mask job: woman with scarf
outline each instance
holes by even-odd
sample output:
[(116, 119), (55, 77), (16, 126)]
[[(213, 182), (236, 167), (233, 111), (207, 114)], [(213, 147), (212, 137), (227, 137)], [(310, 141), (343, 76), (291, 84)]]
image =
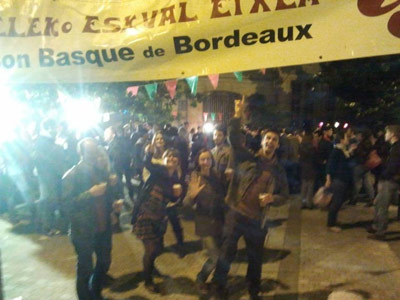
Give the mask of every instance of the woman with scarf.
[(223, 186), (217, 176), (213, 168), (215, 163), (211, 152), (207, 149), (203, 148), (198, 153), (195, 159), (195, 169), (191, 175), (188, 191), (184, 200), (184, 205), (189, 206), (195, 205), (195, 229), (196, 235), (201, 236), (203, 247), (206, 251), (208, 258), (201, 270), (197, 275), (196, 281), (200, 294), (204, 295), (207, 294), (207, 289), (206, 282), (209, 276), (215, 268), (218, 260), (219, 253), (222, 237), (222, 232), (224, 217), (224, 195)]
[(345, 201), (352, 185), (352, 172), (349, 163), (351, 153), (355, 148), (353, 145), (348, 151), (347, 148), (349, 144), (348, 138), (343, 131), (341, 131), (336, 134), (335, 141), (335, 147), (329, 157), (327, 165), (327, 173), (325, 187), (330, 189), (333, 194), (331, 202), (328, 208), (328, 216), (327, 225), (329, 230), (333, 232), (341, 232), (341, 227), (338, 226), (337, 221), (338, 212)]
[(149, 173), (149, 177), (144, 184), (139, 195), (134, 207), (132, 222), (133, 226), (133, 231), (136, 235), (138, 239), (142, 240), (145, 252), (143, 259), (145, 284), (145, 288), (152, 292), (159, 293), (158, 287), (154, 284), (153, 279), (154, 263), (156, 258), (161, 254), (163, 247), (163, 237), (166, 231), (167, 223), (167, 204), (170, 202), (176, 202), (183, 194), (183, 183), (177, 174), (180, 164), (179, 152), (175, 149), (167, 149), (162, 156), (162, 165), (152, 163), (152, 157), (155, 150), (154, 143), (147, 147), (145, 158), (145, 166)]

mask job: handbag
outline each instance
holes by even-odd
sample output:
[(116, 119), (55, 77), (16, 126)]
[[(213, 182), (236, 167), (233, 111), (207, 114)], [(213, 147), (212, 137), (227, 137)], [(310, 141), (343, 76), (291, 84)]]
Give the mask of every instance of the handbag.
[(382, 162), (382, 160), (378, 154), (376, 150), (373, 150), (369, 153), (367, 161), (365, 163), (365, 167), (371, 170), (379, 166)]
[(326, 208), (330, 203), (332, 199), (332, 192), (330, 192), (328, 188), (324, 187), (321, 187), (316, 193), (313, 198), (313, 201), (314, 205), (320, 208)]

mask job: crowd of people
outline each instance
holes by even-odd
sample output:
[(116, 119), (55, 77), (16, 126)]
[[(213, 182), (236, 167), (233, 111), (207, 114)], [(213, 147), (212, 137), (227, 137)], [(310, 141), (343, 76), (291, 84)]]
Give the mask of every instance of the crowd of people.
[[(327, 210), (327, 229), (333, 232), (341, 232), (338, 214), (344, 202), (354, 204), (361, 200), (361, 191), (365, 191), (367, 205), (375, 205), (375, 217), (369, 231), (374, 239), (384, 239), (387, 226), (389, 205), (397, 200), (400, 184), (400, 125), (389, 125), (382, 131), (345, 129), (333, 131), (329, 124), (317, 129), (305, 128), (301, 131), (276, 129), (251, 130), (243, 125), (245, 100), (237, 100), (233, 117), (226, 126), (218, 125), (211, 134), (203, 133), (201, 127), (191, 130), (188, 121), (177, 128), (168, 124), (163, 127), (143, 123), (109, 127), (104, 130), (94, 130), (78, 140), (65, 124), (45, 119), (37, 131), (27, 134), (27, 130), (21, 129), (16, 139), (1, 145), (2, 167), (0, 209), (14, 226), (29, 225), (34, 232), (49, 236), (69, 233), (77, 256), (77, 292), (79, 300), (103, 300), (102, 291), (111, 262), (112, 233), (121, 231), (120, 216), (122, 210), (131, 211), (132, 233), (144, 244), (143, 271), (146, 289), (153, 293), (161, 292), (153, 280), (156, 259), (162, 252), (167, 225), (170, 221), (176, 240), (176, 252), (181, 257), (185, 256), (184, 232), (180, 219), (181, 207), (185, 206), (194, 209), (195, 234), (200, 238), (208, 258), (197, 275), (196, 283), (201, 296), (211, 295), (217, 299), (229, 299), (227, 276), (237, 251), (238, 240), (243, 237), (246, 245), (248, 264), (246, 280), (251, 299), (259, 299), (264, 242), (268, 231), (267, 218), (270, 205), (279, 206), (287, 202), (289, 195), (299, 193), (304, 209), (314, 209), (313, 196), (321, 186), (333, 195)], [(96, 255), (96, 265), (92, 261), (92, 255)]]

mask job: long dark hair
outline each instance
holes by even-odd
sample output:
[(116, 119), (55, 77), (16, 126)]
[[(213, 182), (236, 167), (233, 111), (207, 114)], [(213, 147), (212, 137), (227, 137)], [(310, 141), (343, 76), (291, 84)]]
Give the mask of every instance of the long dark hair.
[(206, 148), (203, 148), (199, 150), (195, 158), (194, 165), (194, 169), (199, 172), (200, 172), (199, 158), (201, 154), (206, 152), (210, 153), (212, 163), (211, 167), (211, 171), (213, 169), (215, 165), (215, 161), (213, 156), (210, 150)]

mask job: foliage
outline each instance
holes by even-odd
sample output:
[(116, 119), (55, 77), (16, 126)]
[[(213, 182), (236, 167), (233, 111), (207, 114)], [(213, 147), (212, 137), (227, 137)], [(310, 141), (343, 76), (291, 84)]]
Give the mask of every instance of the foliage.
[(290, 112), (282, 110), (278, 104), (277, 99), (271, 98), (269, 99), (262, 95), (265, 89), (265, 83), (270, 82), (269, 86), (280, 87), (282, 83), (282, 79), (280, 76), (278, 69), (268, 69), (266, 73), (262, 74), (259, 70), (246, 72), (245, 71), (244, 76), (257, 84), (256, 94), (252, 97), (247, 105), (248, 113), (248, 119), (247, 121), (251, 127), (256, 128), (286, 127), (290, 122)]
[(331, 92), (337, 99), (336, 113), (339, 119), (355, 120), (356, 123), (367, 125), (372, 125), (397, 122), (400, 122), (400, 55), (394, 55), (392, 56), (386, 56), (334, 62), (321, 64), (321, 73), (314, 80), (324, 82), (328, 84)]

